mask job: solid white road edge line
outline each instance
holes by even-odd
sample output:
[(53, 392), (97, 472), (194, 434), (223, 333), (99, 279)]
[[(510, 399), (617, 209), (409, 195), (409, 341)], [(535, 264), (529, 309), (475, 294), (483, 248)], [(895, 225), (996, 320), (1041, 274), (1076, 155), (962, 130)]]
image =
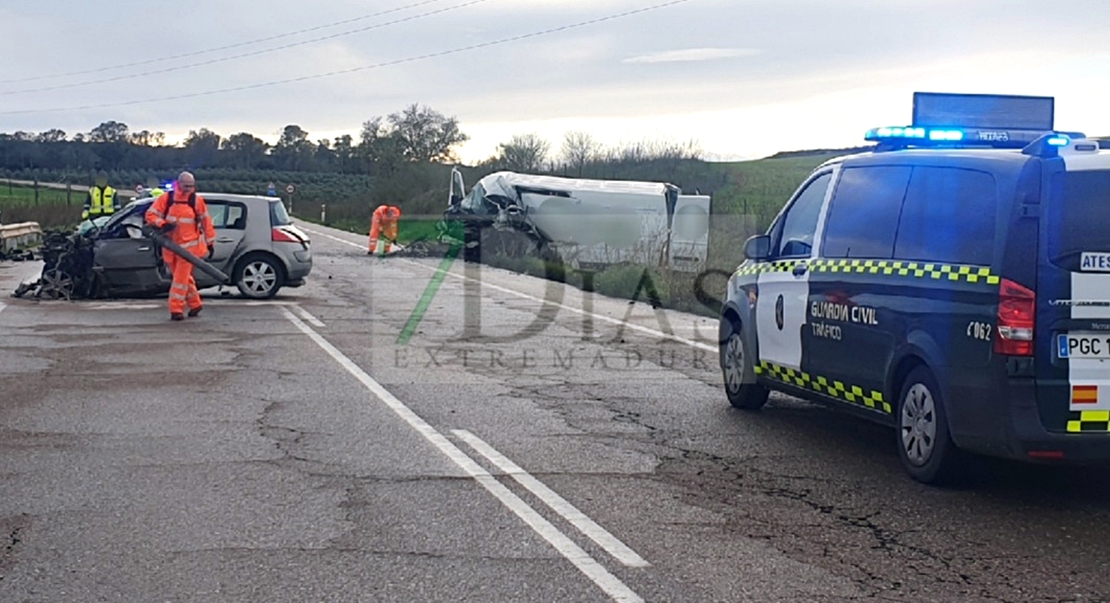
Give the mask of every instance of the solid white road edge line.
[(451, 432), (536, 496), (585, 535), (623, 564), (630, 567), (648, 567), (650, 564), (630, 548), (536, 478), (469, 431), (456, 429)]
[(286, 308), (282, 307), (282, 311), (286, 318), (311, 339), (340, 365), (359, 381), (375, 396), (454, 463), (475, 480), (544, 539), (611, 598), (618, 603), (642, 603), (643, 599), (607, 570), (580, 547), (516, 495), (393, 395), (334, 346)]
[(298, 305), (294, 305), (297, 311), (305, 321), (318, 328), (326, 328), (326, 325), (321, 321), (310, 313)]
[[(481, 281), (466, 276), (448, 272), (447, 275), (455, 278), (477, 282), (486, 287), (523, 298), (547, 304), (579, 314), (592, 317), (602, 321), (617, 325), (622, 325), (637, 331), (670, 340), (700, 349), (715, 353), (719, 352), (718, 348), (707, 344), (632, 323), (625, 323), (621, 320), (589, 312), (559, 303), (550, 302), (534, 296)], [(322, 236), (354, 247), (363, 248), (359, 245), (318, 231), (303, 228), (308, 232)], [(401, 261), (432, 271), (438, 270), (438, 268), (425, 265), (411, 260), (401, 259)]]

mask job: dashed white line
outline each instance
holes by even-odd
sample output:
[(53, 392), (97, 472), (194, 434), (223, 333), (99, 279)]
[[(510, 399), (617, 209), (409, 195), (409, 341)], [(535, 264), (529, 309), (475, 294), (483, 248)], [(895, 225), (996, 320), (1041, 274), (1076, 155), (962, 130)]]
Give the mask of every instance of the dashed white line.
[(0, 303), (0, 313), (2, 313), (7, 306), (5, 303), (1, 302)]
[(644, 600), (541, 515), (453, 444), (448, 439), (420, 417), (329, 342), (283, 306), (282, 311), (288, 320), (311, 339), (349, 373), (357, 379), (374, 395), (435, 447), (521, 519), (613, 600), (619, 603), (642, 603)]
[[(521, 292), (502, 287), (463, 275), (448, 272), (447, 276), (466, 281), (476, 282), (485, 287), (526, 299), (544, 304), (548, 304), (562, 309), (585, 316), (589, 316), (608, 323), (624, 327), (650, 335), (673, 341), (714, 353), (720, 352), (717, 347), (673, 334), (667, 333), (611, 317), (590, 312), (560, 303), (552, 302)], [(341, 243), (361, 248), (361, 246), (327, 234), (322, 232), (304, 229), (309, 232), (323, 236)], [(432, 271), (437, 271), (437, 267), (428, 266), (421, 263), (401, 258), (400, 261)]]
[(561, 516), (623, 564), (630, 567), (646, 567), (651, 565), (634, 551), (532, 475), (527, 472), (472, 433), (465, 430), (453, 430), (452, 433), (536, 496)]
[(298, 305), (293, 306), (301, 316), (303, 318), (310, 324), (318, 328), (326, 328), (326, 325), (321, 321), (310, 313)]

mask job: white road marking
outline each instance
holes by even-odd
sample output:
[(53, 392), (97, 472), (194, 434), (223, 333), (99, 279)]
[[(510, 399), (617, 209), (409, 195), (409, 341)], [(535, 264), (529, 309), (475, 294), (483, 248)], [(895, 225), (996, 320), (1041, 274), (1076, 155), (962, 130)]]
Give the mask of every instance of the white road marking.
[(623, 564), (630, 567), (648, 567), (650, 564), (630, 548), (544, 484), (469, 431), (453, 429), (452, 433), (536, 496), (585, 535)]
[(7, 306), (5, 303), (1, 302), (0, 303), (0, 313), (2, 313)]
[(301, 316), (303, 318), (310, 324), (318, 328), (326, 328), (326, 325), (321, 321), (310, 313), (298, 305), (293, 306)]
[[(581, 309), (549, 301), (527, 294), (495, 285), (463, 275), (448, 272), (447, 276), (467, 281), (477, 282), (486, 287), (526, 299), (554, 306), (571, 312), (590, 317), (619, 326), (623, 326), (650, 335), (673, 341), (714, 353), (720, 352), (717, 347), (690, 339), (667, 333), (611, 317), (585, 311)], [(362, 246), (321, 232), (303, 228), (308, 232), (320, 235), (333, 240), (362, 249)], [(432, 271), (437, 271), (438, 267), (427, 266), (421, 263), (401, 258), (400, 261)]]
[[(138, 302), (116, 301), (94, 302), (64, 302), (66, 309), (81, 311), (93, 311), (124, 310), (130, 311), (160, 309), (165, 309), (165, 302)], [(206, 297), (202, 295), (205, 306), (228, 307), (276, 307), (295, 306), (297, 302), (272, 300), (251, 300), (227, 299)], [(61, 300), (38, 300), (37, 303), (56, 302), (59, 308), (64, 304)]]
[(308, 233), (322, 236), (337, 242), (357, 248), (365, 252), (368, 248), (362, 245), (351, 242), (322, 232), (307, 228), (303, 226), (298, 227)]
[(619, 603), (642, 603), (643, 599), (607, 570), (580, 547), (516, 495), (393, 395), (334, 346), (286, 308), (281, 308), (286, 318), (311, 339), (340, 365), (359, 381), (374, 395), (435, 447), (475, 480), (544, 539), (611, 598)]

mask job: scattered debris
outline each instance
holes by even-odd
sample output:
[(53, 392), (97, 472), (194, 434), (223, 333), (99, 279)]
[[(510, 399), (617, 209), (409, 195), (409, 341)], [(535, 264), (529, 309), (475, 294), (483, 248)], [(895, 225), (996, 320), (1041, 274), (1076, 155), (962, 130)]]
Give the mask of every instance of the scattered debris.
[(96, 279), (93, 270), (93, 242), (79, 234), (55, 231), (44, 232), (41, 252), (44, 265), (41, 278), (34, 282), (21, 284), (12, 295), (17, 298), (28, 296), (55, 300), (93, 297), (96, 287)]

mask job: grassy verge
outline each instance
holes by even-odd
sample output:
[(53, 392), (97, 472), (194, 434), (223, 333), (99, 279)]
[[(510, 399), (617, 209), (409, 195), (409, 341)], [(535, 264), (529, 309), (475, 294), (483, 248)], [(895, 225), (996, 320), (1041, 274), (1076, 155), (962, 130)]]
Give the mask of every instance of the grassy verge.
[(63, 190), (40, 187), (37, 192), (33, 187), (14, 185), (0, 181), (0, 222), (7, 224), (26, 222), (38, 222), (43, 229), (71, 229), (79, 223), (85, 197), (86, 191), (74, 189), (67, 197), (67, 191)]

